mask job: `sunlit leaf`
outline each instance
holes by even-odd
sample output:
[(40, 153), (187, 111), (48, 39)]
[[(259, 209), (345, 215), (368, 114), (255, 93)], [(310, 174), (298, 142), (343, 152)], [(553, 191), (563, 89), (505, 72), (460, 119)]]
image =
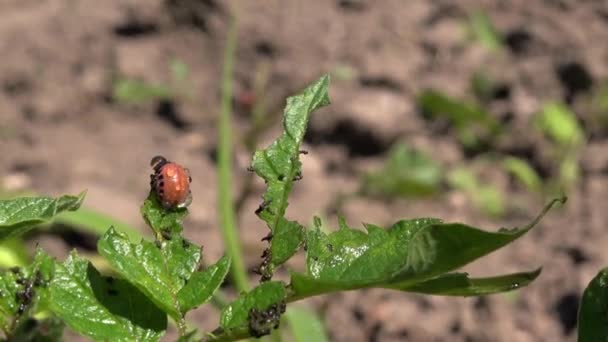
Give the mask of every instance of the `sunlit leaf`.
[(0, 200), (0, 240), (10, 237), (21, 235), (30, 229), (35, 225), (49, 220), (58, 214), (64, 211), (73, 211), (78, 209), (83, 202), (86, 192), (83, 192), (76, 196), (66, 195), (57, 198), (43, 197), (24, 197), (5, 200)]
[(396, 287), (404, 289), (451, 272), (512, 242), (530, 230), (555, 203), (566, 199), (553, 200), (533, 222), (523, 228), (503, 229), (496, 232), (490, 232), (459, 223), (444, 223), (437, 219), (430, 218), (399, 221), (386, 230), (373, 225), (366, 225), (367, 232), (351, 229), (342, 221), (339, 230), (330, 234), (326, 234), (317, 229), (309, 232), (307, 240), (307, 273), (291, 273), (292, 300), (313, 295), (336, 291), (372, 287)]
[(175, 237), (157, 244), (143, 240), (137, 244), (131, 243), (125, 234), (117, 232), (112, 228), (98, 241), (98, 250), (119, 273), (156, 303), (156, 305), (175, 319), (180, 319), (183, 315), (177, 299), (178, 294), (197, 268), (202, 257), (200, 249), (181, 237)]
[(64, 321), (72, 330), (96, 340), (103, 341), (158, 341), (165, 331), (167, 323), (167, 316), (139, 290), (124, 280), (102, 276), (87, 260), (78, 257), (74, 251), (63, 264), (57, 264), (55, 274), (50, 286), (50, 310)]

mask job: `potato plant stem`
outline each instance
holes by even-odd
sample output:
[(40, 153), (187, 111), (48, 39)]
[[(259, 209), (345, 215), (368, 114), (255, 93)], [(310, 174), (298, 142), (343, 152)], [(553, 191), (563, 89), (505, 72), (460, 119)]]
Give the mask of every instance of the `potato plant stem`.
[(218, 199), (219, 205), (220, 223), (227, 251), (232, 260), (231, 275), (236, 287), (239, 292), (246, 291), (249, 289), (248, 281), (244, 263), (241, 253), (241, 248), (237, 232), (234, 205), (232, 195), (232, 136), (231, 117), (232, 107), (231, 103), (232, 99), (232, 85), (234, 58), (237, 40), (237, 19), (233, 17), (226, 42), (224, 54), (224, 61), (222, 75), (222, 87), (221, 110), (219, 121), (218, 169), (219, 190)]

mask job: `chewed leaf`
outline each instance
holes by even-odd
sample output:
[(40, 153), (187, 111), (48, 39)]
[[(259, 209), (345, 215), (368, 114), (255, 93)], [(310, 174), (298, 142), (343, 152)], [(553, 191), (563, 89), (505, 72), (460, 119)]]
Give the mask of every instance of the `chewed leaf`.
[(86, 192), (83, 192), (76, 196), (66, 195), (57, 198), (45, 197), (25, 197), (6, 200), (0, 200), (0, 241), (8, 237), (20, 235), (26, 232), (35, 225), (49, 220), (58, 214), (64, 211), (73, 211), (78, 209), (83, 202)]
[(73, 330), (95, 340), (106, 341), (158, 341), (163, 334), (167, 324), (167, 316), (139, 290), (124, 280), (104, 277), (85, 259), (79, 257), (73, 252), (65, 263), (56, 265), (55, 276), (50, 285), (50, 294), (49, 307), (52, 312), (59, 317)]
[(608, 341), (608, 268), (600, 271), (594, 279), (592, 280), (584, 291), (578, 316), (578, 337), (580, 342)]
[(253, 158), (252, 167), (255, 172), (267, 182), (267, 190), (263, 196), (263, 203), (260, 207), (258, 214), (267, 224), (274, 237), (271, 241), (270, 267), (262, 271), (268, 276), (272, 273), (272, 267), (281, 264), (296, 252), (302, 241), (303, 235), (303, 227), (295, 221), (288, 221), (284, 216), (288, 204), (287, 200), (295, 181), (301, 176), (300, 148), (311, 112), (330, 103), (328, 95), (329, 76), (325, 75), (307, 88), (300, 94), (287, 99), (287, 105), (284, 112), (283, 129), (282, 135), (264, 150), (256, 151)]
[(157, 244), (143, 240), (138, 244), (132, 244), (124, 233), (119, 233), (112, 228), (98, 241), (98, 250), (118, 272), (145, 294), (159, 307), (175, 319), (179, 319), (183, 315), (177, 299), (178, 294), (195, 271), (199, 264), (201, 257), (201, 250), (182, 238), (174, 237), (170, 240)]
[[(444, 275), (457, 269), (510, 243), (529, 231), (556, 202), (566, 199), (553, 200), (534, 221), (523, 228), (503, 229), (496, 232), (490, 232), (458, 223), (444, 223), (436, 219), (419, 219), (399, 221), (385, 230), (377, 226), (367, 225), (367, 233), (347, 227), (345, 223), (341, 222), (341, 229), (328, 235), (318, 229), (309, 232), (307, 240), (307, 274), (293, 273), (291, 276), (292, 300), (304, 297), (335, 291), (372, 287), (380, 287), (397, 288), (405, 290), (414, 286)], [(514, 278), (489, 278), (490, 280), (478, 280), (480, 286), (497, 287)], [(472, 291), (471, 286), (463, 286), (464, 282), (459, 290)], [(528, 284), (524, 279), (518, 279), (520, 285)], [(418, 292), (422, 292), (420, 287), (416, 287)]]

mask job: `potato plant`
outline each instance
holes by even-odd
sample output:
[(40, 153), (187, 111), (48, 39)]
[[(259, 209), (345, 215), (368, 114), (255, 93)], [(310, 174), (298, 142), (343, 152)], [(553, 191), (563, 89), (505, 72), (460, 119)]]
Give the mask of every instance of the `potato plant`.
[[(30, 266), (3, 270), (0, 279), (0, 326), (6, 340), (60, 340), (64, 326), (95, 341), (158, 341), (165, 334), (169, 318), (176, 323), (181, 341), (230, 341), (267, 335), (279, 326), (281, 317), (290, 303), (313, 296), (335, 292), (371, 288), (379, 288), (430, 295), (457, 296), (478, 296), (514, 290), (530, 284), (540, 273), (540, 268), (523, 272), (480, 278), (456, 271), (461, 267), (511, 243), (531, 230), (553, 205), (566, 199), (557, 199), (548, 204), (535, 220), (523, 227), (488, 231), (460, 223), (449, 223), (437, 218), (398, 219), (388, 228), (366, 223), (362, 229), (352, 227), (341, 217), (338, 229), (328, 233), (321, 229), (322, 223), (318, 217), (311, 228), (286, 217), (289, 195), (301, 176), (301, 145), (311, 112), (330, 103), (328, 94), (329, 76), (323, 76), (298, 95), (288, 98), (284, 114), (282, 133), (271, 145), (254, 153), (251, 169), (265, 181), (267, 188), (256, 214), (268, 225), (267, 246), (259, 269), (260, 283), (221, 308), (216, 330), (203, 332), (197, 331), (186, 323), (187, 314), (193, 309), (205, 304), (215, 295), (231, 268), (231, 255), (215, 260), (204, 260), (202, 248), (184, 238), (182, 221), (188, 213), (188, 208), (165, 208), (160, 204), (155, 192), (151, 191), (141, 208), (143, 218), (154, 234), (154, 240), (133, 241), (124, 233), (110, 226), (98, 241), (97, 250), (116, 271), (111, 275), (102, 274), (86, 259), (73, 252), (63, 261), (55, 260), (39, 248)], [(0, 240), (17, 236), (62, 212), (78, 210), (85, 197), (84, 193), (77, 196), (19, 198), (0, 201)], [(299, 251), (306, 253), (305, 270), (291, 270), (289, 282), (274, 280), (274, 272)]]

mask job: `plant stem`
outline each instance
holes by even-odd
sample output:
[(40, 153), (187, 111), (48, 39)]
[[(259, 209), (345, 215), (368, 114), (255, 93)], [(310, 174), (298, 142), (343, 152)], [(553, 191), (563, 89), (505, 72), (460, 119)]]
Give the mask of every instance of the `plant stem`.
[(232, 83), (234, 58), (237, 40), (237, 19), (233, 17), (226, 42), (222, 75), (222, 94), (221, 111), (219, 121), (218, 169), (218, 178), (219, 183), (218, 196), (220, 220), (220, 224), (224, 239), (227, 251), (232, 260), (231, 275), (236, 287), (239, 292), (247, 291), (249, 287), (244, 263), (242, 258), (240, 244), (237, 233), (234, 206), (232, 195), (232, 136), (231, 117), (232, 107), (231, 103), (232, 99)]

